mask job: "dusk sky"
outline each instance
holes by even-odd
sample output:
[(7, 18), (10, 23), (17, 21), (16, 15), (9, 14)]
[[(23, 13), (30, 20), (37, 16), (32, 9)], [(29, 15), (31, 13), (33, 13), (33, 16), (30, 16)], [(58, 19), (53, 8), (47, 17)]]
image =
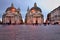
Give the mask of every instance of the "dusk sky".
[(44, 19), (46, 19), (48, 13), (51, 12), (51, 11), (59, 6), (60, 6), (60, 0), (0, 0), (0, 21), (1, 19), (3, 14), (8, 7), (10, 7), (11, 3), (13, 3), (16, 8), (20, 8), (21, 10), (22, 17), (24, 20), (25, 16), (25, 15), (27, 11), (28, 5), (30, 9), (31, 8), (33, 7), (35, 2), (36, 2), (38, 7), (41, 8), (42, 12), (43, 16), (44, 14)]

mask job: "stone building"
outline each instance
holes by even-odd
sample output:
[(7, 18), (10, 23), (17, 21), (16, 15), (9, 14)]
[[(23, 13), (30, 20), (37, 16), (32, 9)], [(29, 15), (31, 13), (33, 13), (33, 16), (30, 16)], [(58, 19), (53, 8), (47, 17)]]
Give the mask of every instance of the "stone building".
[(47, 18), (45, 22), (46, 23), (48, 24), (49, 22), (50, 24), (51, 14), (50, 12), (47, 16)]
[(34, 8), (33, 6), (30, 10), (28, 6), (26, 17), (25, 15), (25, 23), (28, 24), (43, 24), (44, 23), (44, 19), (42, 14), (42, 10), (38, 7), (37, 8), (37, 4), (35, 2), (34, 4)]
[(60, 24), (60, 6), (58, 7), (52, 11), (47, 15), (47, 21), (45, 22), (53, 24), (56, 23)]
[(2, 21), (0, 19), (0, 24), (2, 24)]
[(8, 7), (2, 17), (2, 23), (7, 24), (22, 24), (23, 22), (22, 18), (19, 7), (17, 10), (14, 6), (12, 2), (11, 7)]

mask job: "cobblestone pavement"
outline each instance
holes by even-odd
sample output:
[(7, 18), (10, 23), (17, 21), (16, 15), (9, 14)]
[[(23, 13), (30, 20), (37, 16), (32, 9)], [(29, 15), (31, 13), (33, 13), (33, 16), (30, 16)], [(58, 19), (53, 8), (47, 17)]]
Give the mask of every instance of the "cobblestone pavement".
[(60, 25), (45, 25), (47, 26), (41, 25), (0, 25), (0, 40), (60, 40)]

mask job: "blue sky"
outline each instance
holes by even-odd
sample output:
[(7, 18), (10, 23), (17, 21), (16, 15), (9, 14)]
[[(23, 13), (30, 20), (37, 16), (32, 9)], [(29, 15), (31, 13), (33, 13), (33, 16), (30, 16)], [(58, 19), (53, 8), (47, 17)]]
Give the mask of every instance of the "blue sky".
[(25, 15), (27, 11), (28, 5), (30, 9), (31, 8), (33, 7), (35, 2), (36, 2), (38, 7), (41, 8), (42, 12), (43, 16), (44, 14), (44, 19), (46, 19), (48, 13), (59, 6), (60, 6), (60, 0), (0, 0), (0, 21), (1, 19), (3, 14), (8, 7), (10, 7), (11, 3), (13, 3), (16, 8), (20, 8), (21, 9), (21, 13), (24, 20), (25, 16)]

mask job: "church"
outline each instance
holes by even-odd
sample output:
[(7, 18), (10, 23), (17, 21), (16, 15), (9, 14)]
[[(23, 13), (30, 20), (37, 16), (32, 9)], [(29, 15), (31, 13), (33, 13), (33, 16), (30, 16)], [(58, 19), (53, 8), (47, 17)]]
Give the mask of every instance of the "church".
[(13, 4), (13, 2), (10, 7), (7, 8), (5, 12), (2, 16), (2, 23), (5, 24), (22, 24), (23, 22), (22, 17), (20, 12), (20, 8), (16, 9)]
[(60, 24), (60, 6), (56, 8), (49, 13), (48, 14), (47, 16), (46, 23), (55, 24)]
[(30, 10), (28, 6), (27, 12), (25, 18), (25, 23), (28, 24), (43, 24), (44, 22), (44, 17), (42, 13), (42, 10), (38, 7), (36, 3), (34, 3), (34, 8), (33, 6)]

